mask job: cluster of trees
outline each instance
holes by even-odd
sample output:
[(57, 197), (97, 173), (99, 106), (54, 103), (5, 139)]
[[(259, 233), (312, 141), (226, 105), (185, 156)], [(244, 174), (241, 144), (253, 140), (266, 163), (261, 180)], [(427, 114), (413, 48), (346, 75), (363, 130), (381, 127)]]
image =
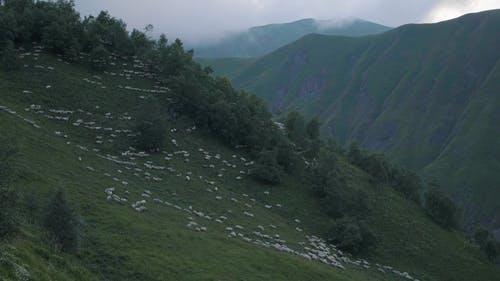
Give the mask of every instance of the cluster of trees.
[(311, 161), (305, 170), (305, 182), (320, 202), (325, 213), (334, 220), (327, 234), (328, 240), (339, 247), (339, 249), (355, 254), (369, 249), (376, 245), (377, 240), (373, 232), (364, 220), (367, 216), (369, 212), (369, 208), (367, 200), (367, 195), (361, 190), (357, 190), (347, 187), (345, 180), (340, 174), (338, 164), (338, 158), (343, 156), (341, 150), (336, 143), (330, 140), (328, 143), (321, 143), (319, 156)]
[(404, 197), (409, 200), (420, 203), (420, 192), (422, 189), (422, 183), (419, 176), (416, 173), (389, 163), (385, 158), (383, 154), (375, 154), (361, 149), (356, 143), (352, 143), (349, 148), (347, 154), (347, 158), (350, 163), (358, 167), (370, 175), (373, 183), (376, 184), (387, 184), (391, 186)]
[(435, 183), (429, 184), (431, 188), (424, 193), (424, 185), (420, 177), (414, 172), (389, 163), (382, 154), (376, 154), (360, 149), (356, 143), (352, 143), (347, 153), (347, 158), (349, 162), (363, 170), (372, 177), (372, 181), (376, 184), (387, 184), (397, 191), (404, 197), (421, 205), (435, 222), (445, 228), (458, 228), (459, 226), (461, 211), (452, 200), (443, 193), (439, 191)]
[(11, 59), (16, 56), (7, 56), (13, 52), (15, 47), (28, 45), (37, 42), (42, 44), (50, 51), (64, 56), (68, 59), (75, 59), (83, 52), (89, 54), (89, 61), (97, 67), (102, 66), (111, 54), (122, 56), (133, 56), (141, 54), (146, 50), (152, 49), (153, 42), (145, 34), (151, 30), (150, 26), (146, 27), (144, 32), (136, 30), (129, 33), (124, 22), (112, 17), (106, 12), (101, 12), (97, 17), (91, 16), (81, 19), (79, 13), (75, 10), (73, 1), (66, 1), (62, 0), (52, 1), (18, 0), (1, 0), (0, 5), (0, 48), (2, 52), (2, 59)]

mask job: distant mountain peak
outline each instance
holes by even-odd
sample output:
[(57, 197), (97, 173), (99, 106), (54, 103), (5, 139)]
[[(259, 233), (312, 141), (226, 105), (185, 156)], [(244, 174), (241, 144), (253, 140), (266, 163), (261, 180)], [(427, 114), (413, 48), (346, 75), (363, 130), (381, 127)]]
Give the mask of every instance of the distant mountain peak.
[(234, 33), (219, 41), (210, 45), (203, 45), (193, 46), (196, 57), (258, 57), (272, 52), (280, 48), (309, 34), (314, 33), (328, 35), (359, 36), (381, 33), (390, 29), (389, 27), (364, 20), (356, 18), (333, 19), (321, 20), (310, 18), (306, 18), (295, 21), (284, 23), (276, 23), (253, 27), (241, 32)]

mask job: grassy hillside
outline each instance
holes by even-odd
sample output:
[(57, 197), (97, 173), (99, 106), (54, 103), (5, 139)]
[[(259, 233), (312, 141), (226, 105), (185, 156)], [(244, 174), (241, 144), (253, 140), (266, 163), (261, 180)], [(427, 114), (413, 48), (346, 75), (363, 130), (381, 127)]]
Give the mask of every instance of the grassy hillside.
[[(461, 233), (445, 230), (434, 224), (416, 204), (405, 200), (388, 187), (375, 187), (366, 174), (341, 159), (340, 172), (350, 190), (366, 192), (370, 211), (367, 220), (376, 233), (379, 243), (376, 249), (357, 258), (344, 254), (313, 236), (324, 237), (330, 220), (324, 213), (316, 200), (297, 178), (287, 176), (281, 185), (272, 187), (260, 184), (247, 176), (252, 163), (248, 156), (240, 150), (223, 145), (206, 131), (193, 128), (193, 121), (183, 116), (169, 116), (168, 126), (169, 136), (161, 151), (152, 155), (142, 154), (127, 147), (134, 133), (135, 112), (140, 105), (155, 101), (155, 97), (173, 95), (166, 85), (161, 86), (154, 80), (145, 78), (141, 65), (119, 60), (111, 62), (107, 72), (95, 72), (77, 63), (68, 63), (37, 49), (24, 52), (21, 71), (0, 72), (0, 133), (14, 141), (20, 150), (16, 160), (17, 176), (11, 187), (23, 194), (31, 194), (42, 203), (50, 193), (62, 188), (83, 219), (85, 228), (80, 254), (72, 255), (57, 252), (46, 239), (43, 231), (38, 224), (23, 221), (21, 233), (16, 239), (0, 241), (0, 278), (7, 280), (356, 280), (495, 280), (500, 274)], [(145, 199), (146, 211), (138, 212), (130, 205)], [(403, 277), (407, 271), (413, 277)]]
[(216, 43), (209, 45), (189, 46), (189, 48), (193, 48), (197, 57), (209, 58), (234, 57), (256, 57), (268, 54), (306, 35), (315, 33), (316, 34), (354, 36), (360, 36), (385, 32), (391, 28), (363, 20), (355, 20), (339, 22), (329, 21), (320, 21), (312, 19), (304, 19), (295, 22), (279, 24), (273, 24), (262, 26), (254, 27), (244, 32), (237, 33), (229, 36)]
[(230, 71), (231, 64), (212, 64), (216, 70), (221, 69), (220, 73), (227, 73), (237, 87), (245, 89), (267, 100), (275, 113), (286, 112), (291, 109), (298, 109), (310, 116), (317, 115), (321, 117), (324, 133), (333, 136), (345, 145), (355, 140), (370, 150), (387, 152), (394, 160), (422, 172), (430, 178), (434, 177), (458, 201), (465, 207), (465, 218), (468, 226), (479, 223), (493, 230), (500, 229), (500, 190), (499, 163), (500, 152), (497, 148), (500, 137), (500, 132), (497, 128), (499, 99), (498, 94), (498, 65), (500, 54), (496, 51), (500, 46), (500, 10), (467, 15), (457, 19), (436, 24), (406, 25), (383, 34), (358, 38), (310, 35), (254, 62), (244, 65), (236, 65), (236, 71)]

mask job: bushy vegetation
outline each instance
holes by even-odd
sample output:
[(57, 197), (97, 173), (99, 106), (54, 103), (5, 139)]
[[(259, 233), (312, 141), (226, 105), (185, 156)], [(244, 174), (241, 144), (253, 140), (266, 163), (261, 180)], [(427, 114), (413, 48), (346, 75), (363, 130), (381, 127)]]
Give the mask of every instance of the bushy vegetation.
[(63, 191), (58, 191), (51, 198), (46, 207), (45, 215), (43, 221), (43, 225), (54, 242), (56, 247), (67, 252), (75, 252), (79, 250), (82, 233), (82, 224), (81, 220), (75, 212), (70, 206)]
[(253, 169), (252, 168), (251, 174), (254, 178), (262, 182), (269, 184), (279, 184), (282, 179), (282, 171), (276, 159), (276, 151), (263, 151), (258, 155), (257, 163)]
[(318, 159), (314, 159), (307, 167), (305, 173), (305, 181), (310, 187), (313, 193), (321, 202), (325, 211), (330, 217), (339, 218), (348, 215), (354, 217), (363, 216), (367, 210), (366, 196), (363, 192), (354, 190), (347, 188), (343, 178), (340, 175), (337, 163), (337, 154), (327, 147), (323, 147), (321, 151)]
[(397, 166), (388, 162), (382, 154), (374, 154), (360, 148), (356, 143), (352, 143), (349, 148), (347, 155), (349, 162), (363, 170), (367, 173), (372, 176), (372, 181), (376, 184), (387, 184), (391, 186), (403, 196), (409, 200), (420, 203), (420, 193), (422, 190), (422, 183), (420, 177), (415, 173), (406, 169)]
[(347, 157), (350, 163), (360, 168), (370, 175), (375, 184), (386, 184), (390, 186), (404, 197), (421, 205), (435, 222), (445, 228), (458, 228), (460, 223), (460, 211), (456, 204), (442, 192), (438, 191), (435, 183), (431, 183), (432, 189), (423, 194), (424, 202), (420, 202), (423, 191), (423, 184), (421, 178), (414, 172), (390, 163), (385, 158), (382, 154), (374, 154), (359, 148), (358, 144), (352, 143), (347, 153)]
[(473, 238), (475, 242), (480, 248), (488, 258), (491, 261), (495, 261), (500, 254), (500, 244), (490, 232), (484, 229), (477, 229), (474, 234)]
[(430, 190), (425, 193), (425, 208), (429, 216), (437, 223), (442, 226), (446, 228), (455, 228), (459, 226), (460, 216), (460, 211), (451, 199), (447, 197), (444, 193), (437, 190)]
[(139, 134), (136, 140), (135, 147), (142, 151), (153, 152), (159, 150), (164, 144), (166, 137), (166, 131), (167, 129), (159, 107), (156, 101), (153, 100), (141, 106), (136, 114), (137, 118), (136, 123), (136, 130)]
[(13, 179), (14, 173), (14, 166), (15, 168), (14, 161), (15, 161), (14, 157), (17, 153), (17, 149), (12, 140), (2, 136), (0, 136), (0, 187), (6, 185)]
[(329, 241), (337, 246), (340, 250), (356, 254), (366, 250), (375, 245), (376, 241), (376, 237), (368, 225), (363, 220), (355, 219), (348, 217), (343, 217), (343, 218), (336, 220), (332, 226), (328, 234)]

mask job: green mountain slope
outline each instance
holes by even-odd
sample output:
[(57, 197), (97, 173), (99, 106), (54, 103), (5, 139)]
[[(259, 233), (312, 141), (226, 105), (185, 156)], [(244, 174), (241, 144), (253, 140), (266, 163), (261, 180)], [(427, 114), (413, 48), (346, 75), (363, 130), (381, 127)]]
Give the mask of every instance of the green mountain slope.
[(214, 44), (210, 45), (188, 46), (194, 48), (196, 57), (253, 57), (265, 55), (298, 39), (305, 35), (314, 33), (331, 35), (358, 36), (381, 33), (390, 29), (389, 27), (362, 20), (353, 20), (340, 22), (326, 21), (319, 21), (312, 19), (305, 19), (294, 22), (279, 24), (273, 24), (251, 28), (247, 31), (231, 35)]
[(245, 89), (265, 99), (275, 112), (285, 112), (291, 109), (298, 109), (310, 116), (320, 115), (324, 132), (337, 138), (343, 145), (355, 140), (370, 150), (386, 152), (396, 161), (418, 170), (430, 178), (435, 177), (456, 200), (463, 203), (467, 225), (471, 226), (478, 222), (492, 230), (500, 229), (500, 161), (498, 119), (499, 92), (498, 81), (500, 52), (500, 10), (494, 10), (481, 13), (467, 15), (457, 19), (436, 24), (406, 25), (382, 34), (358, 38), (312, 35), (308, 36), (256, 61), (237, 65), (236, 71), (231, 71), (228, 64), (223, 67), (213, 63), (216, 73), (236, 73), (229, 76), (237, 87)]
[[(365, 192), (370, 211), (367, 220), (377, 236), (379, 243), (376, 249), (362, 258), (345, 255), (311, 235), (323, 237), (328, 228), (329, 220), (314, 197), (296, 178), (288, 176), (281, 185), (271, 187), (260, 184), (246, 175), (250, 159), (240, 150), (225, 146), (202, 130), (193, 129), (193, 121), (186, 117), (169, 117), (167, 141), (160, 152), (150, 155), (134, 151), (126, 145), (134, 135), (135, 112), (138, 106), (154, 101), (156, 97), (173, 97), (173, 93), (165, 88), (159, 88), (155, 80), (146, 79), (141, 65), (118, 60), (113, 62), (107, 72), (95, 72), (77, 63), (68, 63), (51, 55), (38, 51), (24, 54), (22, 70), (0, 73), (0, 133), (12, 140), (20, 147), (16, 163), (18, 177), (10, 188), (44, 199), (53, 190), (63, 189), (84, 220), (85, 230), (80, 253), (74, 256), (57, 252), (45, 241), (43, 232), (37, 224), (23, 223), (21, 235), (17, 239), (0, 241), (0, 278), (8, 280), (347, 280), (496, 280), (499, 273), (461, 233), (442, 229), (432, 222), (419, 206), (404, 199), (389, 187), (374, 187), (368, 175), (341, 159), (339, 169), (348, 189)], [(131, 205), (145, 199), (146, 211), (138, 212)], [(402, 277), (408, 271), (412, 277)]]

